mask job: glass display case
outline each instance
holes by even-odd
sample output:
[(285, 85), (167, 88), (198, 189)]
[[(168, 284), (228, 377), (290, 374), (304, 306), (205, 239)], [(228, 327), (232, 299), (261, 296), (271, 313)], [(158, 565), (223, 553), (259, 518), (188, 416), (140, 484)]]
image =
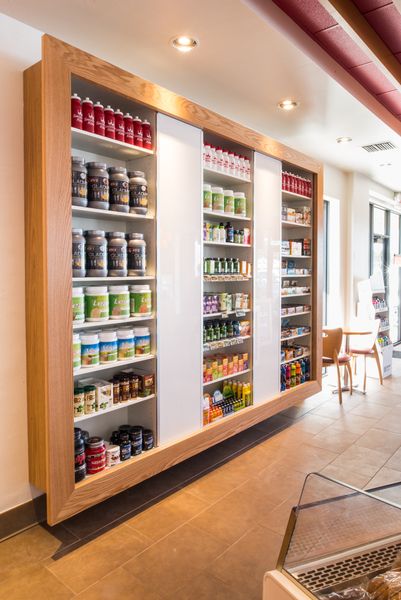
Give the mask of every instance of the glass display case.
[(368, 491), (362, 491), (319, 474), (310, 474), (306, 478), (299, 502), (292, 510), (276, 570), (265, 575), (264, 600), (316, 598), (320, 600), (374, 600), (401, 599), (401, 484), (394, 484)]

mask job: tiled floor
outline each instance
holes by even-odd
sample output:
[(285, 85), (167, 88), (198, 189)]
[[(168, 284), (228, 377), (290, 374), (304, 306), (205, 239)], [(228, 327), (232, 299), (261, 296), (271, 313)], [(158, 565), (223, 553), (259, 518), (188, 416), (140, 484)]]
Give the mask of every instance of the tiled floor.
[(345, 395), (342, 408), (326, 383), (323, 392), (180, 465), (51, 529), (44, 526), (36, 526), (0, 544), (0, 600), (20, 600), (84, 598), (88, 600), (137, 600), (185, 599), (198, 600), (244, 600), (261, 599), (263, 573), (275, 566), (291, 506), (296, 503), (306, 474), (316, 470), (359, 487), (371, 487), (401, 480), (401, 367), (396, 363), (397, 373), (381, 387), (372, 379), (368, 380), (369, 391), (366, 397)]

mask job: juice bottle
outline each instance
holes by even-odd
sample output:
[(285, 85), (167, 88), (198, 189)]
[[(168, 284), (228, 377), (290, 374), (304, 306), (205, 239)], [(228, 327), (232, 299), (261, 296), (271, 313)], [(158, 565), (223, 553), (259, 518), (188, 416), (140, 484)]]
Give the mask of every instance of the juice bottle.
[(286, 389), (290, 389), (291, 385), (291, 368), (289, 364), (287, 364), (286, 367)]
[(291, 378), (290, 387), (295, 387), (296, 383), (296, 368), (295, 363), (292, 363), (291, 366)]
[(300, 385), (301, 383), (301, 366), (298, 360), (296, 363), (296, 385)]

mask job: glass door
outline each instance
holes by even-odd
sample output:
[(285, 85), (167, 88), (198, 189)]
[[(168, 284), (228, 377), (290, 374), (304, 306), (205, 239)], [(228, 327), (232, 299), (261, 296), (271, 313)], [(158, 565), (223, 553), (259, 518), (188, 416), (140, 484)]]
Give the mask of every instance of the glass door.
[(400, 331), (400, 270), (399, 266), (394, 264), (394, 256), (400, 254), (400, 215), (396, 213), (390, 212), (390, 229), (389, 252), (388, 279), (388, 293), (389, 315), (390, 337), (394, 344), (399, 343), (401, 338)]

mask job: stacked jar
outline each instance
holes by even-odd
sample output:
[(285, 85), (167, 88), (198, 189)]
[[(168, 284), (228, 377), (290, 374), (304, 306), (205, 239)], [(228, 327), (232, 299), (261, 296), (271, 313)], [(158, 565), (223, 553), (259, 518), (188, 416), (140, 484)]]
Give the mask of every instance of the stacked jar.
[(203, 149), (203, 166), (207, 169), (230, 175), (246, 181), (250, 181), (251, 173), (251, 169), (250, 160), (244, 156), (236, 154), (232, 151), (223, 148), (219, 146), (215, 147), (213, 144), (205, 143)]
[(84, 288), (80, 287), (73, 288), (72, 297), (72, 311), (74, 324), (80, 324), (85, 322), (104, 322), (110, 320), (123, 320), (132, 317), (146, 317), (152, 315), (152, 293), (149, 284), (139, 284), (128, 287), (127, 285), (105, 286), (92, 286)]

